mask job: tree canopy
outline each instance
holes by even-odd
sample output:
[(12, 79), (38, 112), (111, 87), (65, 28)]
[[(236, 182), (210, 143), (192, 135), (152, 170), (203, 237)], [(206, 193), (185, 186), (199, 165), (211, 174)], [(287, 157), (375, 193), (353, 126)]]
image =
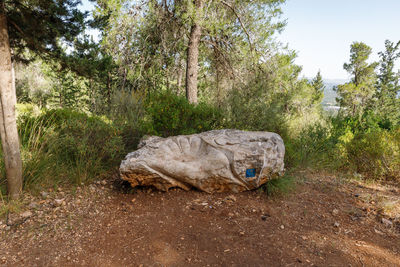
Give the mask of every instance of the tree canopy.
[(10, 43), (13, 53), (14, 60), (27, 60), (30, 58), (26, 56), (26, 49), (35, 52), (36, 55), (46, 59), (53, 58), (61, 59), (65, 54), (65, 47), (73, 44), (76, 38), (85, 28), (85, 18), (87, 14), (80, 11), (78, 6), (82, 2), (79, 0), (59, 0), (61, 1), (35, 0), (22, 1), (14, 0), (5, 0), (4, 5), (4, 12), (7, 18)]

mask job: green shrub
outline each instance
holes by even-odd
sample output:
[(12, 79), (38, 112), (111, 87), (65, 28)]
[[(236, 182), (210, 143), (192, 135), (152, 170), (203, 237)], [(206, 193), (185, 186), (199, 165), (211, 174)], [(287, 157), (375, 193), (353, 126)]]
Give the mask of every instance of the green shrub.
[(46, 119), (39, 118), (28, 114), (23, 114), (18, 117), (18, 129), (20, 137), (21, 147), (21, 154), (23, 162), (23, 166), (24, 184), (27, 185), (33, 184), (46, 177), (51, 177), (55, 175), (53, 171), (56, 167), (53, 163), (53, 154), (48, 152), (47, 147), (48, 140), (53, 133), (53, 127), (51, 127), (53, 121), (50, 118)]
[(282, 177), (274, 178), (270, 180), (260, 188), (260, 190), (265, 192), (268, 196), (281, 196), (286, 194), (289, 193), (295, 189), (296, 185), (296, 180), (293, 176), (286, 174)]
[(361, 120), (349, 117), (336, 117), (327, 122), (327, 126), (322, 126), (318, 124), (311, 126), (300, 133), (297, 138), (291, 139), (289, 138), (285, 139), (286, 152), (285, 161), (287, 168), (296, 167), (307, 167), (320, 168), (361, 174), (365, 179), (400, 181), (400, 129), (394, 130), (385, 129), (379, 124), (379, 120), (371, 116), (366, 117)]
[(193, 134), (218, 128), (222, 120), (222, 114), (218, 109), (203, 103), (197, 105), (189, 104), (185, 97), (178, 96), (169, 92), (164, 92), (151, 95), (147, 99), (145, 104), (146, 114), (143, 126), (146, 133), (165, 137), (170, 136), (186, 134)]
[(46, 113), (43, 117), (47, 117), (54, 121), (54, 134), (48, 139), (48, 150), (57, 157), (58, 164), (66, 166), (73, 169), (75, 173), (75, 177), (69, 177), (77, 182), (81, 182), (95, 177), (104, 173), (118, 165), (125, 152), (121, 137), (119, 131), (109, 122), (102, 118), (94, 116), (89, 116), (85, 114), (66, 110), (55, 110)]
[(17, 117), (31, 115), (31, 116), (34, 115), (36, 116), (40, 114), (41, 112), (39, 107), (33, 104), (26, 103), (20, 104), (22, 103), (17, 103), (16, 105), (16, 109)]
[(285, 163), (287, 167), (307, 167), (311, 166), (315, 168), (326, 168), (333, 163), (331, 155), (335, 148), (337, 141), (332, 137), (330, 128), (320, 124), (316, 124), (308, 127), (302, 131), (300, 133), (297, 137), (292, 139), (286, 138), (285, 143), (286, 148)]
[(286, 115), (283, 111), (281, 105), (278, 101), (272, 101), (265, 96), (260, 91), (264, 92), (264, 89), (259, 90), (252, 88), (245, 88), (242, 90), (232, 90), (224, 104), (225, 114), (227, 121), (226, 123), (228, 127), (242, 130), (257, 131), (268, 131), (280, 134), (283, 138), (288, 135), (288, 127)]
[(113, 120), (113, 124), (120, 129), (122, 139), (124, 144), (125, 150), (130, 151), (135, 150), (142, 136), (146, 134), (143, 124), (146, 113), (144, 105), (145, 97), (143, 92), (138, 92), (118, 91), (113, 94), (111, 108), (109, 116)]
[(24, 170), (24, 186), (33, 186), (45, 183), (78, 183), (85, 182), (110, 171), (118, 165), (125, 152), (119, 130), (103, 118), (63, 109), (50, 110), (37, 117), (23, 116), (18, 119), (21, 142)]
[(392, 180), (400, 182), (400, 129), (395, 130), (378, 130), (362, 133), (357, 133), (351, 141), (346, 143), (345, 146), (347, 154), (347, 159), (350, 168), (363, 175), (364, 177), (375, 180)]

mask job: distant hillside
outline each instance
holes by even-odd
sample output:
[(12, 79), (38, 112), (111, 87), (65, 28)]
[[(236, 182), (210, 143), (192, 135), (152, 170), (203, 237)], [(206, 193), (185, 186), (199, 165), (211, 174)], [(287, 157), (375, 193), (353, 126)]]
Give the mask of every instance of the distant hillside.
[(336, 101), (337, 94), (333, 89), (335, 86), (346, 83), (347, 81), (348, 80), (334, 79), (324, 79), (325, 89), (324, 94), (324, 98), (322, 102), (323, 106), (334, 106), (337, 104)]
[(337, 93), (332, 89), (336, 86), (340, 84), (340, 83), (325, 82), (324, 80), (325, 87), (324, 94), (324, 98), (322, 102), (323, 105), (326, 106), (332, 105), (336, 105), (336, 101)]

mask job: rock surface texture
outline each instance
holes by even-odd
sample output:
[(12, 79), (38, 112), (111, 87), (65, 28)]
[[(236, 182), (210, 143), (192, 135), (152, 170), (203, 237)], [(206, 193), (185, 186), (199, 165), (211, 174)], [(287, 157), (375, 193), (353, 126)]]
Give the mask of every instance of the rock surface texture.
[(284, 174), (284, 159), (285, 147), (282, 139), (278, 134), (267, 132), (251, 132), (235, 130), (214, 130), (197, 134), (165, 138), (157, 137), (148, 137), (141, 140), (138, 150), (128, 154), (121, 164), (120, 171), (122, 179), (129, 181), (132, 186), (153, 186), (160, 190), (166, 191), (172, 187), (178, 187), (188, 190), (192, 187), (210, 193), (228, 191), (238, 192), (257, 188), (272, 178)]

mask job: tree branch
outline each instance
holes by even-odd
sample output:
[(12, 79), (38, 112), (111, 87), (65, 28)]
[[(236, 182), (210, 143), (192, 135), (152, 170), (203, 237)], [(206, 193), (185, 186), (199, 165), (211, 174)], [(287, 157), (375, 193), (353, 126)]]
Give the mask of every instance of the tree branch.
[(248, 39), (250, 47), (250, 50), (253, 51), (253, 47), (250, 36), (244, 24), (243, 23), (241, 18), (234, 7), (228, 3), (224, 1), (221, 1), (222, 4), (226, 6), (230, 9), (232, 10), (232, 11), (238, 19), (239, 22)]

